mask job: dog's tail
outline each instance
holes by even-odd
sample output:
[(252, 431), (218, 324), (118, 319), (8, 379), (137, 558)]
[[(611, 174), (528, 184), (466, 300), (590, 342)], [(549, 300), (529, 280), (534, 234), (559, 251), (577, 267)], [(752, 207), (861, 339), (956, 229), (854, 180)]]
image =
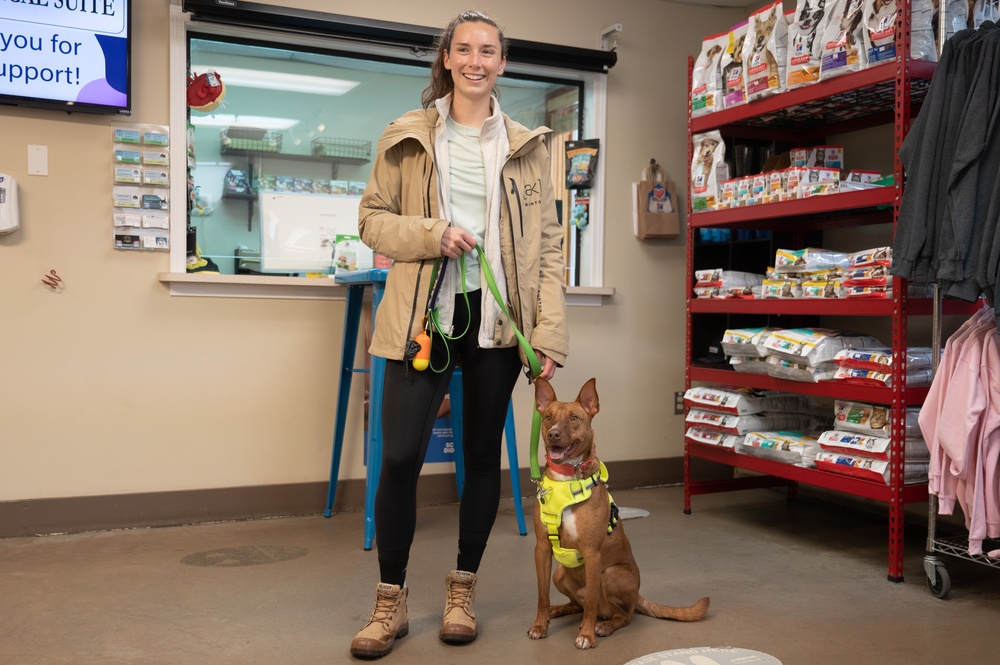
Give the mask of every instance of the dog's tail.
[(670, 619), (678, 621), (698, 621), (704, 618), (707, 612), (710, 602), (708, 597), (702, 598), (692, 605), (685, 607), (675, 607), (658, 604), (639, 596), (638, 603), (635, 611), (644, 615), (664, 619)]

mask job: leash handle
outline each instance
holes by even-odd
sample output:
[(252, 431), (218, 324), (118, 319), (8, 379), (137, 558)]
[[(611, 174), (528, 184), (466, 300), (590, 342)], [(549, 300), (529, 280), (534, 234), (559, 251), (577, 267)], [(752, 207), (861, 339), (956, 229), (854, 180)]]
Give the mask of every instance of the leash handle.
[[(502, 312), (511, 323), (516, 336), (527, 358), (532, 379), (538, 377), (542, 371), (540, 362), (534, 350), (517, 327), (513, 322), (499, 291), (496, 282), (481, 245), (477, 244), (476, 249), (488, 287), (496, 300)], [(540, 480), (541, 474), (538, 459), (538, 448), (541, 426), (541, 415), (535, 407), (533, 411), (531, 434), (529, 442), (529, 466), (531, 479), (536, 482)]]

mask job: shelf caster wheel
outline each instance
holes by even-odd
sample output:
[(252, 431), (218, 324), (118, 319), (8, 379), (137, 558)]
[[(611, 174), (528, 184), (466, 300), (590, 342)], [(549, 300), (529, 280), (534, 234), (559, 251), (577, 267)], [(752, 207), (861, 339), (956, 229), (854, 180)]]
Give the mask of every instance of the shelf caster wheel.
[(933, 574), (929, 573), (927, 577), (927, 586), (932, 596), (939, 599), (944, 599), (949, 595), (951, 588), (951, 582), (949, 574), (943, 564), (937, 563), (934, 567)]

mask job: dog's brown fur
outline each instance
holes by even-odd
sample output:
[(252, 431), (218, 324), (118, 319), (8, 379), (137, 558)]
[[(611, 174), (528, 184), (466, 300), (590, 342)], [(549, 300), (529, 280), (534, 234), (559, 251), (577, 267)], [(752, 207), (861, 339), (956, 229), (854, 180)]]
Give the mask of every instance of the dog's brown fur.
[[(536, 504), (534, 522), (536, 539), (535, 558), (538, 589), (537, 615), (528, 633), (533, 640), (547, 637), (550, 619), (580, 612), (584, 615), (575, 643), (578, 649), (597, 647), (596, 635), (605, 637), (629, 623), (634, 612), (654, 617), (694, 622), (705, 617), (710, 600), (704, 597), (689, 607), (670, 607), (651, 602), (639, 595), (640, 575), (621, 521), (609, 534), (610, 509), (607, 489), (603, 483), (597, 483), (589, 499), (565, 510), (559, 532), (561, 546), (581, 551), (584, 562), (579, 568), (567, 568), (559, 563), (551, 576), (556, 588), (568, 597), (570, 602), (562, 605), (550, 605), (550, 576), (553, 554), (546, 527), (540, 517), (540, 505)], [(595, 379), (590, 379), (582, 388), (575, 402), (559, 402), (551, 385), (543, 379), (535, 379), (536, 407), (541, 414), (546, 453), (554, 462), (579, 464), (581, 478), (599, 472), (591, 421), (600, 409)], [(548, 477), (558, 480), (567, 480), (547, 466), (545, 472)]]

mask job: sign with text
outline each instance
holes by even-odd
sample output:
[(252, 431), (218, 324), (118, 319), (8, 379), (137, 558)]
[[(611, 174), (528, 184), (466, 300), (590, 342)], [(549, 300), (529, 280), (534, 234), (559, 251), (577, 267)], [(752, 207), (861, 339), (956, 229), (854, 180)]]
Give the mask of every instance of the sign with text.
[(129, 0), (0, 0), (0, 101), (7, 97), (51, 102), (68, 105), (96, 105), (109, 112), (129, 113)]

